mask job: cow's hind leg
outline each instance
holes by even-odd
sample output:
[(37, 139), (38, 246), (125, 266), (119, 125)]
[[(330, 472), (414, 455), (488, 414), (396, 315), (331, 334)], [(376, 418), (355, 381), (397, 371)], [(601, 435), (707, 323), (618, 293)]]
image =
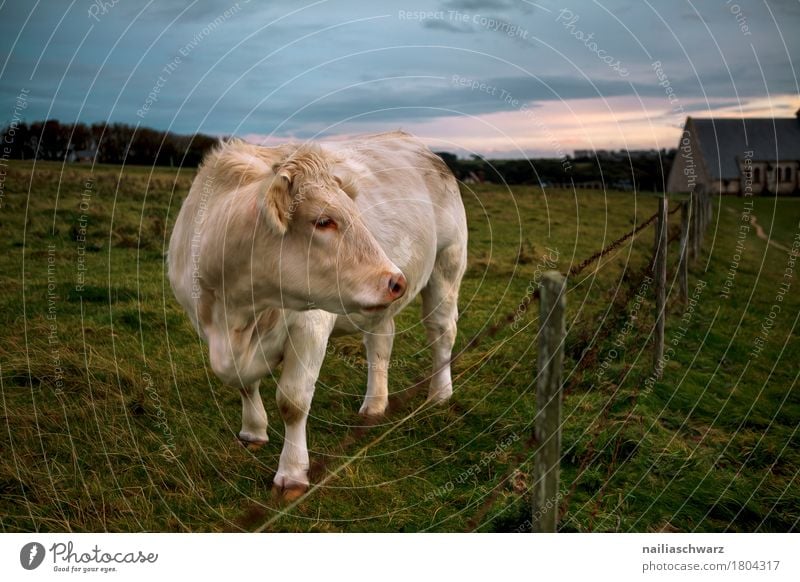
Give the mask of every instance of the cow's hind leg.
[(388, 404), (388, 369), (392, 351), (395, 326), (392, 318), (388, 318), (363, 335), (367, 354), (368, 370), (367, 392), (363, 403), (358, 413), (368, 418), (373, 417), (379, 417), (384, 414)]
[(432, 349), (433, 365), (431, 380), (427, 399), (432, 402), (444, 402), (452, 395), (452, 382), (450, 364), (453, 346), (456, 339), (458, 310), (457, 304), (459, 288), (466, 264), (466, 251), (464, 246), (453, 245), (439, 252), (430, 280), (422, 292), (423, 322), (426, 329), (428, 342)]

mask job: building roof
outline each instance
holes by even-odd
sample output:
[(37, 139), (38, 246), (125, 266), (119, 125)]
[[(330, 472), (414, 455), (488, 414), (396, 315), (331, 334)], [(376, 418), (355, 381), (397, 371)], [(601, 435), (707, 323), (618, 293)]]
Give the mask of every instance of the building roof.
[(744, 157), (745, 151), (753, 150), (753, 161), (800, 161), (800, 118), (787, 118), (701, 119), (691, 118), (687, 119), (687, 129), (694, 134), (712, 179), (734, 179), (739, 177), (739, 167), (738, 160)]

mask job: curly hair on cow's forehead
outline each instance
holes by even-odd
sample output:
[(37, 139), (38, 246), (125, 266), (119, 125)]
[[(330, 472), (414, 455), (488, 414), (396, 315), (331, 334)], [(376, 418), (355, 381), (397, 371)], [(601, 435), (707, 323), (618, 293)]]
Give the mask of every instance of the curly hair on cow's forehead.
[(286, 171), (293, 176), (301, 176), (307, 179), (312, 179), (319, 180), (330, 176), (336, 160), (328, 153), (317, 144), (303, 144), (298, 146), (292, 151), (278, 164), (278, 168), (282, 171)]

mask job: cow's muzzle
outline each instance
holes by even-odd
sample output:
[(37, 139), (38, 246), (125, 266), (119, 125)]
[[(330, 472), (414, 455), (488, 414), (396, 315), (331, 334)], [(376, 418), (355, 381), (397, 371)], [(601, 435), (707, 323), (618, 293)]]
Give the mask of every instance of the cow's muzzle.
[(407, 287), (407, 282), (405, 277), (400, 271), (395, 272), (387, 272), (383, 274), (381, 278), (380, 289), (383, 296), (383, 301), (378, 304), (362, 308), (362, 311), (370, 313), (379, 312), (388, 308), (392, 303), (405, 295)]
[(389, 274), (386, 283), (387, 296), (390, 302), (395, 301), (400, 298), (405, 294), (407, 286), (407, 282), (403, 274), (399, 272)]

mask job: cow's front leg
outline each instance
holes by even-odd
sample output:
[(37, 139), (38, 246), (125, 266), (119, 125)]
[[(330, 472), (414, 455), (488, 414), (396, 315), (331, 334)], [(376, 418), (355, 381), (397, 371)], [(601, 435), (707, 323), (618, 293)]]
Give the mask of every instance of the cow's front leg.
[(308, 321), (291, 329), (285, 346), (283, 370), (278, 384), (276, 396), (278, 407), (285, 425), (285, 438), (280, 458), (278, 470), (274, 479), (274, 488), (288, 500), (293, 500), (301, 496), (308, 488), (309, 482), (308, 478), (309, 460), (306, 438), (306, 423), (318, 375), (325, 356), (327, 341), (333, 326), (333, 316), (326, 314), (312, 315), (310, 311), (306, 316)]
[(209, 341), (209, 356), (212, 369), (224, 384), (239, 389), (242, 405), (242, 425), (238, 437), (242, 444), (254, 451), (268, 441), (267, 430), (267, 415), (259, 391), (260, 379), (269, 368), (264, 358), (253, 358), (254, 349), (249, 333), (239, 331), (219, 330), (215, 328), (209, 328), (207, 334)]
[(249, 449), (255, 451), (268, 441), (267, 428), (267, 416), (259, 390), (260, 381), (256, 381), (248, 385), (239, 388), (242, 402), (242, 427), (238, 437), (241, 443)]
[(202, 298), (207, 315), (203, 330), (209, 345), (209, 358), (211, 366), (217, 376), (225, 385), (237, 388), (240, 393), (242, 405), (242, 423), (238, 438), (249, 449), (256, 450), (268, 441), (267, 430), (267, 416), (259, 391), (260, 379), (275, 366), (280, 356), (280, 349), (286, 337), (282, 327), (277, 324), (279, 316), (277, 311), (272, 309), (263, 311), (257, 318), (250, 318), (248, 313), (242, 314), (233, 309), (228, 310), (223, 303), (215, 300), (213, 294), (205, 293)]
[(364, 342), (367, 354), (368, 370), (367, 389), (365, 398), (359, 412), (364, 417), (378, 417), (384, 414), (388, 404), (388, 370), (392, 351), (395, 326), (392, 318), (383, 321), (375, 328), (364, 334)]

